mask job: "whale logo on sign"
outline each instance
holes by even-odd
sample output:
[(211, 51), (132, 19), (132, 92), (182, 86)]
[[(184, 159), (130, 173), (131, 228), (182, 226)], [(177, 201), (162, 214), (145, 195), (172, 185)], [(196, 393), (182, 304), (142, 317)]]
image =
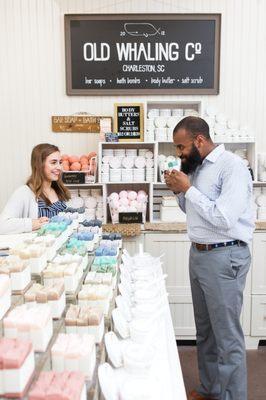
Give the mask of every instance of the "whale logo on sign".
[(153, 36), (154, 36), (161, 33), (160, 32), (161, 28), (156, 29), (153, 24), (149, 23), (125, 23), (124, 26), (125, 31), (128, 35), (141, 37), (142, 36), (146, 37)]

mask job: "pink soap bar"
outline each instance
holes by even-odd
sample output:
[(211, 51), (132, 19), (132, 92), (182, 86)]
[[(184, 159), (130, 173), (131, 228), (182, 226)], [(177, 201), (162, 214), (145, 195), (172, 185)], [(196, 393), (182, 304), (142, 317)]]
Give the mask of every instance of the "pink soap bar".
[(32, 344), (29, 342), (14, 339), (14, 346), (6, 352), (5, 353), (3, 361), (3, 368), (6, 369), (16, 369), (20, 368), (29, 354), (32, 349)]
[(85, 378), (83, 374), (79, 372), (74, 372), (74, 371), (70, 373), (68, 384), (65, 389), (64, 394), (68, 395), (69, 400), (79, 400), (82, 392), (83, 387), (85, 382)]
[(14, 346), (14, 339), (5, 338), (1, 338), (0, 341), (0, 369), (3, 369), (3, 366), (4, 358), (8, 351), (12, 349)]
[(51, 371), (47, 372), (42, 372), (34, 386), (31, 390), (29, 394), (29, 400), (79, 400), (82, 392), (83, 386), (85, 382), (85, 378), (83, 374), (79, 372), (72, 372), (66, 371), (61, 373)]
[(0, 275), (0, 297), (4, 295), (5, 294), (7, 290), (11, 288), (10, 279), (8, 276), (9, 275)]
[(51, 371), (47, 372), (41, 372), (38, 379), (32, 388), (29, 393), (29, 400), (42, 400), (46, 398), (46, 394), (47, 390), (52, 384), (52, 383), (55, 373)]

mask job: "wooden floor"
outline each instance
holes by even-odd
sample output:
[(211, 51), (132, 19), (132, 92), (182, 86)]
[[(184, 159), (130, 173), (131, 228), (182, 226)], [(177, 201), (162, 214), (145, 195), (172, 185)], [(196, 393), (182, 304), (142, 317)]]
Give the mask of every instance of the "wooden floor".
[[(248, 400), (266, 400), (266, 346), (262, 346), (257, 350), (248, 350), (247, 353), (248, 379)], [(196, 346), (179, 346), (178, 348), (184, 379), (185, 386), (187, 391), (187, 393), (196, 387), (199, 383), (198, 376), (197, 363)]]

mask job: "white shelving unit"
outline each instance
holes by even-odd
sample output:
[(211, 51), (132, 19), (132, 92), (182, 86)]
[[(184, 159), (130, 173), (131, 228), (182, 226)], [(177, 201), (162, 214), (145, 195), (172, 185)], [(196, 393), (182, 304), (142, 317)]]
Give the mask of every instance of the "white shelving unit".
[[(175, 149), (172, 142), (168, 141), (161, 142), (149, 141), (144, 142), (100, 142), (98, 152), (98, 182), (92, 184), (66, 185), (73, 188), (83, 187), (86, 188), (101, 187), (106, 208), (105, 213), (105, 222), (110, 222), (110, 215), (107, 202), (108, 195), (113, 191), (122, 190), (123, 186), (134, 190), (140, 188), (148, 191), (149, 196), (149, 200), (147, 216), (147, 220), (151, 222), (160, 221), (159, 212), (162, 195), (170, 195), (171, 193), (164, 183), (160, 182), (158, 171), (158, 154), (175, 155)], [(101, 182), (101, 166), (103, 153), (103, 149), (117, 149), (115, 148), (136, 149), (147, 148), (153, 152), (154, 156), (154, 170), (155, 176), (153, 182), (147, 182), (143, 181), (135, 182)], [(255, 139), (248, 137), (240, 141), (232, 141), (224, 140), (225, 148), (232, 151), (239, 149), (245, 149), (247, 154), (248, 159), (254, 175), (254, 187), (266, 186), (266, 182), (258, 181), (257, 154)], [(149, 101), (144, 104), (144, 110), (146, 117), (150, 110), (155, 108), (164, 109), (183, 109), (184, 111), (188, 109), (197, 111), (200, 116), (204, 116), (204, 108), (201, 100), (180, 100), (174, 101)], [(217, 144), (221, 143), (216, 136), (214, 140)], [(145, 118), (145, 130), (147, 124)]]

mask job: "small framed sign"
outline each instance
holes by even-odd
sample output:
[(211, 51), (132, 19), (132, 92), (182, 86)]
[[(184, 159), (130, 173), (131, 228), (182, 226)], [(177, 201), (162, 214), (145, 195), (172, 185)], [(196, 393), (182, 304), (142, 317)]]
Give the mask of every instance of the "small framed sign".
[(142, 212), (120, 212), (119, 215), (119, 223), (125, 224), (126, 223), (143, 223), (143, 216)]
[(118, 132), (119, 141), (143, 141), (144, 135), (144, 118), (143, 103), (115, 103), (114, 120), (114, 132)]
[(63, 172), (62, 175), (62, 181), (66, 184), (84, 184), (85, 182), (85, 172)]
[(86, 115), (82, 116), (72, 115), (74, 116), (52, 116), (52, 132), (69, 132), (92, 133), (104, 133), (112, 131), (112, 117), (94, 116), (90, 116)]

